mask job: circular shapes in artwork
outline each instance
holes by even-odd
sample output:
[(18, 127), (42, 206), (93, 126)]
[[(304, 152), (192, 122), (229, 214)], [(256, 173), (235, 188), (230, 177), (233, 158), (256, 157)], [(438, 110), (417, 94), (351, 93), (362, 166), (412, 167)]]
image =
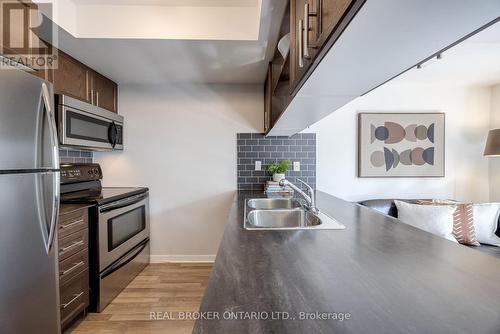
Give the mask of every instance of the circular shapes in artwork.
[(419, 147), (414, 149), (413, 149), (411, 153), (411, 159), (413, 164), (419, 166), (421, 166), (425, 164), (426, 163), (424, 159), (423, 160), (423, 155), (424, 149)]
[(419, 147), (405, 150), (400, 153), (393, 149), (384, 147), (383, 151), (381, 150), (375, 151), (371, 154), (370, 159), (372, 166), (377, 168), (385, 166), (386, 171), (388, 171), (399, 166), (399, 164), (406, 166), (422, 166), (426, 164), (430, 165), (434, 165), (435, 149), (436, 148), (432, 147), (426, 149)]
[(388, 131), (388, 136), (386, 140), (385, 141), (386, 144), (393, 144), (401, 142), (405, 137), (406, 133), (405, 130), (400, 124), (392, 122), (385, 122), (384, 125), (385, 127)]
[(415, 135), (415, 130), (417, 126), (417, 124), (410, 124), (412, 125), (408, 125), (405, 129), (405, 139), (408, 141), (412, 142), (416, 142), (417, 140), (416, 133)]
[(396, 144), (401, 142), (405, 139), (410, 142), (417, 142), (417, 140), (423, 141), (429, 139), (430, 143), (434, 143), (435, 133), (435, 124), (433, 123), (428, 126), (423, 125), (411, 124), (405, 127), (395, 122), (384, 122), (384, 125), (378, 126), (371, 124), (371, 143), (374, 143), (376, 140), (384, 142), (386, 144)]
[(434, 123), (432, 123), (427, 130), (427, 138), (433, 143), (434, 143), (435, 135), (435, 127)]
[(435, 148), (433, 147), (429, 147), (423, 151), (422, 157), (425, 162), (430, 165), (434, 165), (435, 153)]
[(400, 160), (401, 164), (402, 164), (406, 166), (410, 166), (412, 165), (411, 154), (412, 150), (410, 149), (408, 149), (400, 153)]
[(385, 126), (381, 126), (376, 128), (374, 134), (375, 138), (381, 141), (384, 141), (388, 139), (389, 137), (389, 130)]
[(427, 127), (423, 125), (420, 125), (416, 127), (414, 132), (417, 139), (422, 140), (428, 139), (427, 138)]
[(370, 159), (371, 164), (375, 167), (380, 167), (384, 166), (385, 162), (384, 152), (380, 151), (376, 151), (372, 153)]

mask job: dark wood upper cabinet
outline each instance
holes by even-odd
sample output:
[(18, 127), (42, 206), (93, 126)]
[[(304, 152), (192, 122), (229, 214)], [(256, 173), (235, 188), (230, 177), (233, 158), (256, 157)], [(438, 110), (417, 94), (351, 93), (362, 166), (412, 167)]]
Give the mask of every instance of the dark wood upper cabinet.
[(296, 87), (306, 74), (311, 66), (315, 61), (321, 50), (325, 47), (326, 43), (336, 29), (344, 16), (355, 0), (291, 0), (291, 31), (292, 41), (291, 46), (292, 68), (292, 86)]
[(280, 38), (290, 33), (290, 49), (287, 56), (283, 58), (277, 50), (270, 65), (265, 85), (265, 133), (269, 131), (293, 99), (296, 93), (312, 72), (338, 37), (364, 0), (290, 0), (286, 13), (281, 23)]
[(93, 104), (95, 105), (114, 112), (117, 112), (117, 87), (116, 83), (96, 72), (92, 70), (91, 75), (91, 91)]
[(58, 94), (63, 94), (91, 103), (90, 88), (90, 77), (89, 69), (84, 65), (63, 52), (59, 51), (57, 69), (54, 70), (54, 80), (53, 80), (55, 92)]
[(316, 6), (314, 10), (318, 13), (318, 20), (314, 20), (315, 28), (317, 35), (317, 39), (322, 45), (338, 25), (344, 15), (347, 11), (349, 7), (354, 1), (352, 0), (313, 0)]
[(58, 67), (54, 71), (54, 86), (56, 94), (65, 94), (100, 107), (113, 112), (117, 112), (117, 95), (118, 87), (116, 83), (95, 71), (78, 61), (63, 52), (59, 51)]

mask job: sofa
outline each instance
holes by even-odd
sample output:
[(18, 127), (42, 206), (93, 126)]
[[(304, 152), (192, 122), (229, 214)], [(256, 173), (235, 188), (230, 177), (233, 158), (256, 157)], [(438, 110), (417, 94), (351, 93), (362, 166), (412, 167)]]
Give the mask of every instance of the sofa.
[[(392, 216), (390, 217), (398, 218), (398, 211), (394, 201), (396, 199), (374, 199), (372, 200), (366, 200), (357, 203), (364, 206), (375, 210), (385, 215)], [(473, 246), (469, 246), (472, 248), (487, 254), (491, 255), (500, 259), (500, 247), (493, 246), (481, 244), (482, 245), (477, 247)], [(500, 237), (500, 218), (499, 220), (496, 235)], [(417, 200), (412, 200), (404, 199), (403, 201), (416, 204)]]

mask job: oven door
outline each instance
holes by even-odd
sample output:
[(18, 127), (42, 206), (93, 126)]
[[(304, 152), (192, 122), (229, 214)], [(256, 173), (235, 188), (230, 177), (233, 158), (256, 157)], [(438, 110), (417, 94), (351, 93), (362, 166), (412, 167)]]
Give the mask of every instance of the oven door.
[(123, 124), (117, 121), (88, 112), (74, 108), (65, 106), (60, 106), (59, 125), (59, 131), (61, 145), (99, 150), (123, 149)]
[(98, 239), (99, 253), (99, 272), (101, 272), (131, 250), (141, 242), (148, 238), (150, 233), (149, 210), (149, 200), (148, 193), (137, 195), (99, 207), (99, 235)]

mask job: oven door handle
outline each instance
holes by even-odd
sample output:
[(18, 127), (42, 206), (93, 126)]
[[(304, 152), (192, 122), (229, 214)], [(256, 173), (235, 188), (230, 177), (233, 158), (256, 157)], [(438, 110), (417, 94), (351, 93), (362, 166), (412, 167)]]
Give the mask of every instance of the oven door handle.
[(145, 199), (148, 195), (147, 193), (145, 194), (137, 195), (130, 198), (129, 199), (115, 202), (101, 206), (99, 210), (100, 213), (103, 213), (122, 208), (131, 205), (138, 203)]
[(103, 271), (101, 275), (101, 279), (103, 279), (114, 272), (121, 268), (136, 258), (144, 249), (148, 244), (150, 239), (146, 239), (146, 240), (137, 246), (136, 245), (137, 250), (136, 251), (132, 250), (122, 258)]

